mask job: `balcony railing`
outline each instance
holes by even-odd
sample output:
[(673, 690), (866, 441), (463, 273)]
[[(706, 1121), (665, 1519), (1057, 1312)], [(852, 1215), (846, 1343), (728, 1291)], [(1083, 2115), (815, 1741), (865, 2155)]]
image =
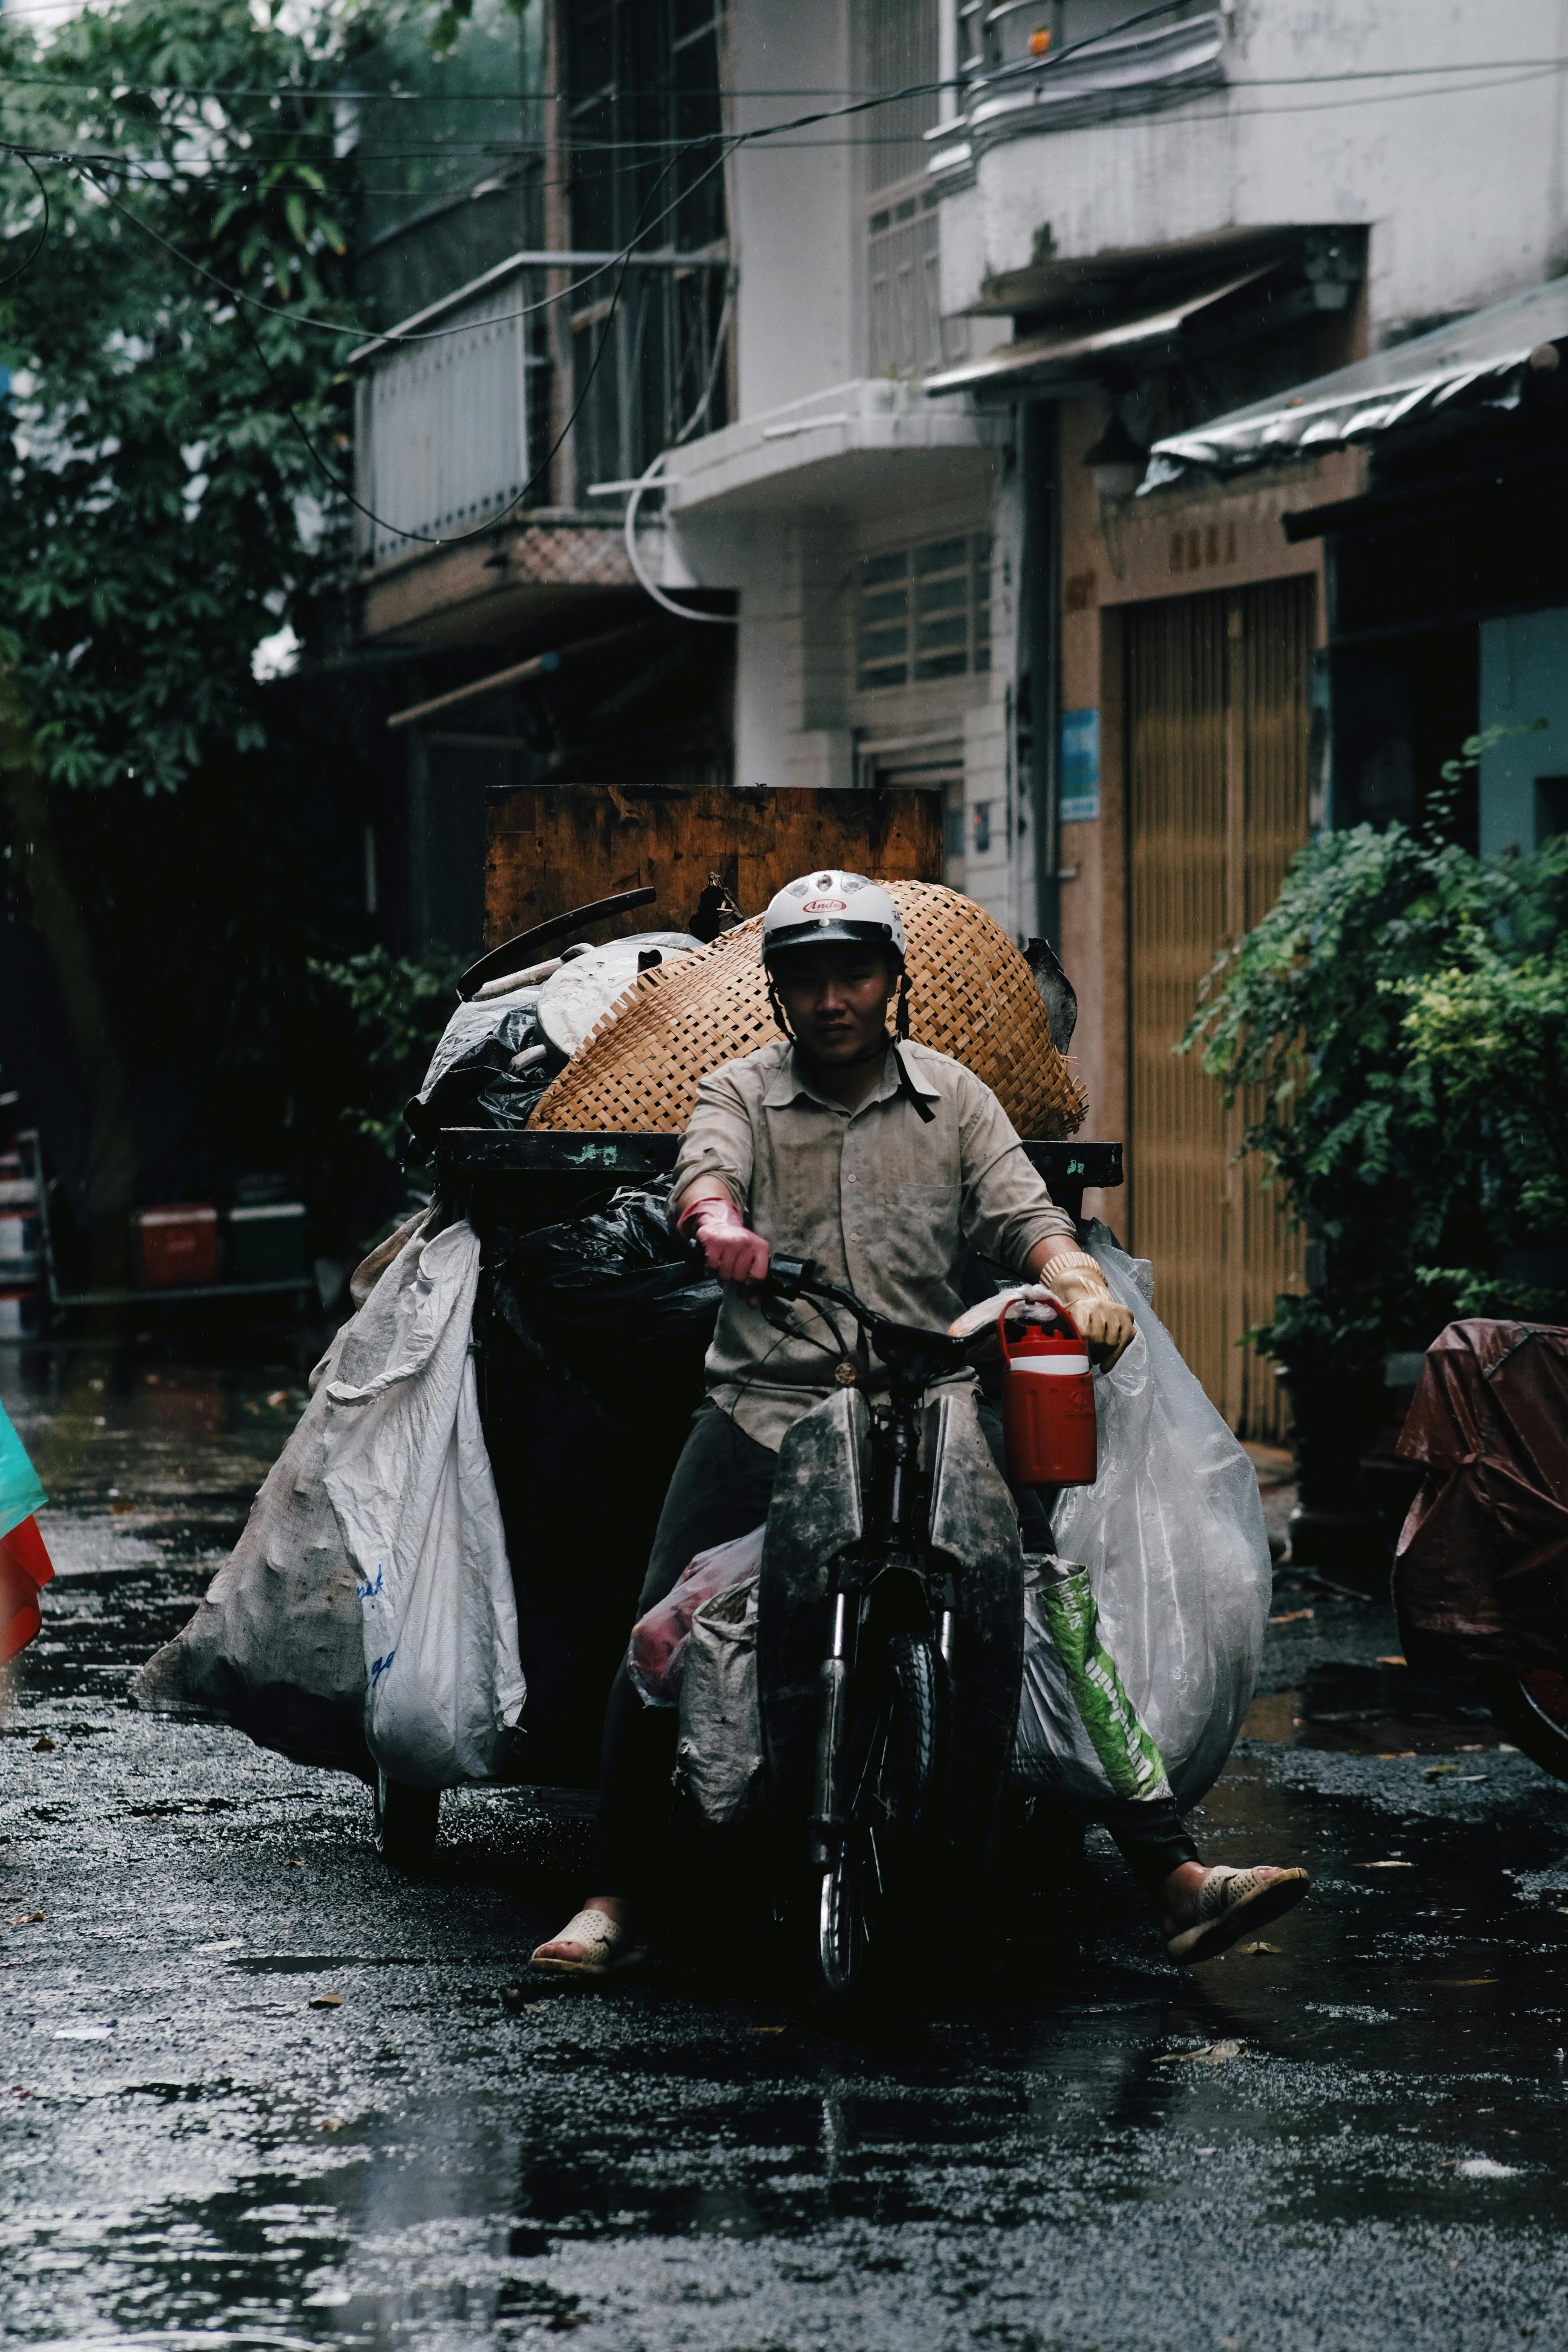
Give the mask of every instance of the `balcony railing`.
[[(724, 357), (731, 268), (721, 248), (693, 254), (643, 250), (630, 256), (531, 251), (505, 262), (356, 352), (355, 488), (359, 559), (373, 568), (416, 551), (421, 542), (479, 529), (512, 508), (562, 505), (594, 480), (638, 474), (659, 448), (724, 425), (727, 415)], [(573, 452), (551, 462), (550, 362), (543, 345), (556, 310), (545, 306), (547, 274), (567, 270), (583, 283), (582, 308), (572, 311)]]
[[(487, 278), (393, 331), (423, 339), (366, 346), (356, 399), (355, 490), (361, 508), (358, 528), (361, 560), (376, 566), (416, 550), (423, 538), (439, 538), (473, 529), (521, 500), (545, 452), (547, 362), (531, 344), (544, 275), (539, 268), (503, 264)], [(545, 503), (549, 493), (542, 484), (530, 502)]]
[(1198, 89), (1224, 84), (1226, 26), (1224, 8), (1190, 0), (1165, 18), (1101, 40), (1094, 37), (1127, 13), (1110, 0), (960, 0), (960, 98), (955, 114), (926, 133), (933, 181), (952, 183), (971, 168), (978, 152), (999, 142), (1142, 110), (1176, 100)]

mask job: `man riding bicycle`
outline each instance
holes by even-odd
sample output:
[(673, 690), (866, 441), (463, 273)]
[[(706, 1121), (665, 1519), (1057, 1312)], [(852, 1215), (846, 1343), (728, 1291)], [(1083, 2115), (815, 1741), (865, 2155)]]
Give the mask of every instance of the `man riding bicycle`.
[[(1072, 1218), (1052, 1202), (994, 1093), (963, 1065), (910, 1039), (904, 926), (890, 894), (866, 877), (832, 869), (791, 882), (766, 909), (762, 952), (782, 1037), (703, 1079), (672, 1178), (669, 1217), (726, 1287), (706, 1367), (707, 1391), (668, 1487), (638, 1605), (639, 1617), (663, 1601), (693, 1555), (747, 1533), (766, 1518), (784, 1432), (837, 1385), (858, 1385), (874, 1399), (886, 1381), (879, 1364), (819, 1311), (771, 1314), (758, 1293), (774, 1253), (808, 1261), (894, 1321), (943, 1330), (964, 1311), (957, 1277), (971, 1250), (1017, 1277), (1044, 1285), (1070, 1315), (1094, 1362), (1111, 1367), (1135, 1335), (1133, 1312), (1115, 1299), (1097, 1262), (1079, 1247)], [(599, 1979), (637, 1956), (638, 1916), (668, 1805), (677, 1720), (642, 1704), (622, 1664), (607, 1705), (590, 1893), (582, 1910), (531, 1958), (539, 1968)], [(1301, 1870), (1204, 1868), (1166, 1787), (1158, 1796), (1107, 1800), (1100, 1815), (1152, 1901), (1173, 1958), (1205, 1959), (1301, 1898), (1308, 1882)], [(1037, 1496), (1016, 1495), (1026, 1549), (1049, 1550), (1049, 1531)], [(981, 1422), (999, 1469), (1004, 1465), (1000, 1416), (981, 1400)]]

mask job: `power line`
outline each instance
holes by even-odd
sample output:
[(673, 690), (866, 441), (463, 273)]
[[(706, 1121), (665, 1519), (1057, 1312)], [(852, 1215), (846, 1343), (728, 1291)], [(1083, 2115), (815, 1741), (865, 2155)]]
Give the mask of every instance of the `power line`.
[[(526, 504), (538, 483), (548, 480), (551, 464), (565, 442), (584, 404), (610, 337), (633, 253), (629, 246), (621, 257), (619, 274), (610, 296), (603, 328), (577, 396), (557, 436), (541, 463), (519, 491), (479, 526), (447, 536), (409, 530), (388, 520), (362, 501), (332, 468), (311, 440), (295, 407), (282, 389), (255, 331), (247, 320), (240, 320), (273, 387), (311, 461), (352, 508), (379, 528), (405, 540), (434, 546), (450, 546), (489, 534), (503, 517)], [(634, 239), (648, 226), (640, 216), (634, 229)], [(710, 167), (710, 173), (721, 169), (722, 160)], [(643, 209), (658, 192), (658, 182)]]
[[(845, 102), (775, 124), (758, 126), (745, 131), (699, 133), (679, 141), (620, 142), (644, 147), (649, 144), (684, 148), (726, 141), (739, 144), (920, 97), (967, 87), (966, 81), (949, 77), (850, 98)], [(121, 89), (128, 95), (179, 95), (219, 98), (242, 96), (269, 100), (289, 97), (362, 100), (371, 94), (357, 89), (330, 89), (309, 85), (282, 85), (274, 89), (172, 84), (135, 86), (113, 81), (110, 92)], [(1151, 0), (1151, 5), (1018, 70), (1045, 71), (1088, 48), (1099, 47), (1143, 23), (1173, 13), (1187, 0)], [(75, 89), (83, 87), (76, 78), (62, 79), (50, 85)], [(574, 102), (586, 106), (602, 102), (590, 92)], [(26, 87), (26, 78), (0, 76), (0, 84), (9, 79)], [(658, 95), (674, 99), (682, 95), (672, 87)], [(418, 93), (420, 100), (437, 101), (439, 93)], [(521, 95), (503, 102), (523, 104), (534, 101)], [(551, 93), (551, 102), (563, 102), (564, 93)], [(489, 103), (503, 103), (493, 92), (485, 94)], [(605, 93), (613, 98), (621, 95), (609, 84)]]
[[(71, 162), (107, 203), (142, 234), (216, 289), (237, 306), (284, 320), (292, 326), (311, 328), (338, 336), (370, 333), (353, 321), (331, 322), (262, 299), (233, 287), (144, 222), (110, 193), (98, 174), (116, 173), (120, 167), (116, 158), (65, 157), (47, 150), (25, 150), (0, 142), (0, 152), (11, 152), (25, 161), (30, 152), (54, 162)], [(636, 238), (647, 232), (640, 222), (626, 247), (568, 287), (511, 312), (498, 314), (485, 322), (495, 326), (521, 320), (569, 299), (618, 267), (623, 277), (637, 257)], [(376, 342), (395, 346), (441, 340), (469, 331), (468, 323), (406, 333), (388, 332), (370, 337)], [(679, 194), (646, 228), (657, 228), (687, 201), (729, 158), (719, 157), (698, 180)], [(660, 175), (661, 182), (674, 167), (674, 160)]]
[(47, 237), (50, 223), (50, 210), (47, 188), (37, 168), (28, 157), (22, 155), (16, 158), (30, 173), (41, 196), (43, 207), (41, 223), (34, 244), (21, 263), (0, 280), (0, 289), (9, 285), (26, 272), (37, 259)]
[[(240, 306), (287, 320), (290, 324), (341, 335), (346, 330), (341, 325), (267, 303), (228, 284), (162, 236), (110, 195), (96, 173), (119, 173), (121, 160), (109, 155), (91, 158), (42, 146), (0, 142), (0, 151), (76, 167), (133, 225)], [(839, 120), (946, 87), (945, 83), (925, 82), (798, 116), (785, 121), (719, 136), (717, 141), (703, 133), (681, 146), (680, 152), (718, 143), (721, 151), (708, 170), (675, 197), (648, 227), (657, 226), (682, 205), (741, 147), (827, 121)], [(1150, 20), (1168, 15), (1186, 0), (1152, 0), (1152, 4), (1057, 53), (1057, 62)], [(501, 315), (488, 323), (504, 324), (567, 299), (616, 266), (613, 261), (595, 268), (575, 283), (515, 312)], [(426, 330), (408, 336), (384, 335), (374, 339), (386, 344), (439, 340), (467, 331), (464, 327)], [(643, 229), (640, 224), (622, 257), (623, 268)], [(672, 158), (655, 188), (668, 176), (677, 158)]]
[[(671, 146), (676, 150), (655, 183), (626, 247), (570, 285), (487, 323), (499, 324), (523, 319), (574, 297), (613, 270), (616, 274), (601, 335), (576, 402), (539, 470), (500, 513), (523, 503), (545, 473), (581, 410), (598, 367), (640, 238), (669, 218), (743, 147), (952, 88), (952, 83), (942, 79), (854, 98), (844, 103), (741, 131), (699, 134), (679, 142), (607, 142), (585, 152), (658, 152)], [(141, 175), (142, 184), (167, 184), (160, 174), (176, 173), (189, 184), (219, 177), (217, 167), (198, 173), (188, 165), (58, 149), (16, 142), (0, 142), (0, 152), (9, 153), (30, 171), (44, 197), (44, 222), (30, 251), (7, 284), (31, 267), (41, 249), (49, 226), (47, 189), (37, 167), (40, 162), (77, 172), (118, 215), (181, 265), (210, 284), (240, 311), (252, 311), (281, 319), (290, 325), (345, 337), (367, 331), (353, 321), (322, 320), (279, 304), (271, 304), (227, 282), (144, 221), (105, 185), (106, 179)], [(310, 440), (292, 404), (284, 396), (258, 337), (247, 327), (261, 362), (313, 461), (351, 505), (381, 528), (426, 544), (449, 544), (492, 530), (499, 516), (451, 540), (405, 530), (365, 508), (335, 474)], [(1503, 72), (1517, 61), (1499, 61), (1494, 65), (1352, 70), (1341, 75), (1263, 78), (1233, 87), (1279, 88), (1332, 82), (1427, 78), (1467, 71)], [(1055, 53), (1047, 62), (1058, 67), (1068, 58), (1150, 20), (1171, 14), (1183, 0), (1156, 0), (1154, 4)], [(720, 151), (694, 180), (649, 221), (645, 218), (648, 204), (685, 154), (717, 147)], [(1333, 100), (1321, 106), (1222, 109), (1194, 118), (1208, 121), (1258, 114), (1329, 110), (1338, 106), (1383, 102), (1379, 98)], [(467, 331), (464, 325), (374, 337), (382, 346), (431, 341)], [(340, 95), (360, 98), (374, 94), (287, 88), (279, 91), (256, 91), (246, 95), (320, 100)], [(1516, 82), (1563, 70), (1568, 60), (1560, 58), (1531, 63), (1511, 77)], [(1463, 95), (1464, 86), (1390, 92), (1387, 97)], [(233, 91), (170, 85), (188, 95), (235, 96)], [(797, 142), (801, 146), (869, 144), (873, 142)], [(243, 166), (225, 166), (229, 176), (247, 176)], [(489, 146), (486, 152), (511, 153), (523, 151)], [(80, 88), (80, 84), (60, 82), (50, 87)], [(1494, 81), (1479, 87), (1508, 87)]]
[(1484, 85), (1460, 84), (1443, 89), (1424, 89), (1297, 104), (1212, 108), (1206, 111), (1184, 111), (1183, 120), (1187, 122), (1214, 123), (1363, 109), (1368, 106), (1393, 104), (1413, 99), (1440, 100), (1444, 98), (1474, 95), (1478, 89), (1489, 90), (1521, 86), (1549, 79), (1568, 71), (1568, 57), (1553, 61), (1550, 66), (1512, 75), (1505, 81), (1492, 81)]
[[(606, 85), (602, 94), (566, 90), (460, 91), (376, 89), (361, 85), (204, 85), (172, 82), (132, 84), (117, 79), (102, 84), (82, 82), (79, 78), (0, 74), (0, 87), (56, 88), (107, 97), (173, 95), (228, 100), (288, 98), (361, 103), (518, 106), (553, 104), (589, 108), (610, 100), (621, 103), (672, 100), (690, 95), (670, 85), (647, 89)], [(1338, 69), (1296, 75), (1237, 77), (1226, 80), (1228, 89), (1320, 87), (1334, 83), (1404, 79), (1456, 73), (1507, 73), (1561, 66), (1565, 60), (1558, 57), (1473, 58), (1415, 66)], [(917, 95), (964, 90), (997, 78), (994, 74), (953, 77), (894, 90), (869, 94), (835, 86), (781, 86), (753, 89), (729, 89), (723, 94), (736, 100), (837, 98), (866, 104), (890, 103)], [(1052, 51), (1020, 70), (1045, 71), (1079, 48), (1099, 45), (1125, 28), (1125, 24), (1109, 27), (1062, 50)], [(1145, 14), (1169, 13), (1164, 7)]]

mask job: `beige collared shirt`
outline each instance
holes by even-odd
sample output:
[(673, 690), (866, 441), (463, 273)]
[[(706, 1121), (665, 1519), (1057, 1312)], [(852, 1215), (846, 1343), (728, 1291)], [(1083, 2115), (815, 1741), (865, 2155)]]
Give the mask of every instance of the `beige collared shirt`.
[[(955, 1277), (971, 1249), (1018, 1277), (1033, 1247), (1047, 1236), (1075, 1237), (1071, 1216), (1054, 1204), (993, 1092), (959, 1062), (915, 1043), (899, 1046), (910, 1083), (933, 1112), (927, 1123), (901, 1089), (891, 1047), (877, 1091), (853, 1113), (816, 1090), (790, 1043), (779, 1039), (704, 1078), (675, 1167), (671, 1202), (698, 1176), (717, 1177), (778, 1255), (806, 1259), (889, 1319), (942, 1330), (963, 1309)], [(752, 1438), (775, 1450), (791, 1423), (835, 1385), (835, 1366), (856, 1358), (857, 1327), (842, 1310), (828, 1308), (838, 1334), (807, 1301), (760, 1309), (728, 1286), (705, 1366), (709, 1393)], [(871, 1359), (869, 1389), (886, 1385), (880, 1366)]]

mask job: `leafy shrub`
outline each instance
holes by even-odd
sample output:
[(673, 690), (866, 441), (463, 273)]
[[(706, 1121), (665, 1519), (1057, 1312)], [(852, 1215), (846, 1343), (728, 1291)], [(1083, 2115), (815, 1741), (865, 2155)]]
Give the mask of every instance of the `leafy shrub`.
[(1215, 964), (1184, 1042), (1233, 1097), (1245, 1087), (1263, 1089), (1263, 1112), (1247, 1130), (1242, 1150), (1261, 1155), (1321, 1253), (1308, 1296), (1278, 1298), (1273, 1319), (1249, 1337), (1289, 1372), (1332, 1369), (1366, 1373), (1385, 1350), (1423, 1347), (1455, 1314), (1540, 1314), (1551, 1300), (1508, 1272), (1510, 1253), (1562, 1246), (1568, 1213), (1568, 838), (1551, 842), (1533, 856), (1479, 857), (1434, 834), (1396, 825), (1322, 835), (1298, 854), (1270, 914)]
[(375, 1098), (371, 1105), (346, 1105), (342, 1115), (355, 1131), (395, 1160), (404, 1130), (403, 1103), (417, 1087), (455, 1006), (455, 983), (470, 957), (438, 946), (421, 957), (395, 957), (380, 946), (340, 962), (317, 961), (311, 968), (345, 1002), (362, 1044), (364, 1076)]

